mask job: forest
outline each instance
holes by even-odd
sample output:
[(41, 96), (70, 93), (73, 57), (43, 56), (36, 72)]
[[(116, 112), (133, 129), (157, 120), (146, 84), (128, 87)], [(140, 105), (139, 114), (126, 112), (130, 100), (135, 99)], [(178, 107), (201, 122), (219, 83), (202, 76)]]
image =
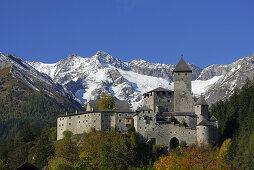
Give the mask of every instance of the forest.
[(217, 145), (203, 145), (193, 144), (186, 147), (183, 142), (175, 149), (165, 153), (164, 145), (158, 146), (147, 143), (138, 143), (138, 135), (132, 127), (127, 134), (120, 134), (116, 130), (104, 131), (99, 131), (93, 130), (89, 133), (85, 133), (80, 135), (74, 135), (68, 131), (64, 132), (64, 139), (56, 141), (56, 116), (67, 111), (73, 111), (80, 108), (68, 100), (63, 100), (62, 103), (55, 100), (43, 92), (35, 92), (22, 84), (16, 83), (9, 88), (6, 98), (0, 98), (0, 132), (1, 136), (0, 147), (0, 169), (15, 169), (27, 160), (38, 168), (48, 167), (51, 169), (252, 169), (254, 165), (254, 83), (248, 79), (242, 89), (236, 89), (233, 95), (228, 99), (224, 101), (220, 101), (210, 106), (209, 111), (210, 116), (214, 115), (218, 119), (219, 125), (219, 141)]

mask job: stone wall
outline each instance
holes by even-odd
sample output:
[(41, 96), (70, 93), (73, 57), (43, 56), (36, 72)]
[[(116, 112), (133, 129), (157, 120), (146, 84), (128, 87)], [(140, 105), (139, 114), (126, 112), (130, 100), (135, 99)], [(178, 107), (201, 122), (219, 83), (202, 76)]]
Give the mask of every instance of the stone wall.
[(174, 111), (177, 112), (193, 112), (194, 110), (193, 105), (194, 107), (194, 102), (192, 98), (191, 87), (191, 73), (189, 72), (175, 72), (174, 75)]

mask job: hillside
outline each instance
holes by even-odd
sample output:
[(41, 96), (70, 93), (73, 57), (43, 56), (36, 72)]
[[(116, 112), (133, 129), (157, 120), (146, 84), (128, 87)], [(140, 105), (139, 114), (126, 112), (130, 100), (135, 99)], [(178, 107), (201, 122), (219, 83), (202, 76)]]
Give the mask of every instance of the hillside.
[[(23, 66), (23, 68), (27, 65), (22, 65), (22, 61), (18, 64), (9, 59), (3, 61), (3, 57), (1, 57), (0, 68), (0, 140), (8, 138), (14, 136), (20, 128), (23, 122), (27, 120), (40, 127), (41, 127), (47, 124), (54, 124), (58, 114), (63, 114), (67, 111), (73, 111), (82, 109), (81, 104), (74, 100), (71, 96), (64, 92), (63, 88), (59, 85), (54, 84), (50, 78), (45, 83), (41, 76), (34, 77), (31, 73), (26, 75), (24, 70), (20, 71)], [(35, 71), (34, 74), (40, 75), (41, 73), (37, 72), (31, 68), (30, 70)]]

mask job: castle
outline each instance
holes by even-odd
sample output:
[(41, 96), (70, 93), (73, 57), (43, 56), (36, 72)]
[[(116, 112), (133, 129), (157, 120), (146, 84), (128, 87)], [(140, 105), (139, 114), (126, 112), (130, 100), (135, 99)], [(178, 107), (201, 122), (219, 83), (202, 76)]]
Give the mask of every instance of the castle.
[(177, 147), (180, 142), (184, 142), (188, 145), (196, 142), (213, 143), (218, 140), (218, 120), (213, 115), (210, 119), (208, 116), (208, 105), (202, 95), (200, 97), (195, 104), (192, 96), (191, 83), (192, 71), (182, 58), (176, 66), (173, 72), (174, 82), (174, 91), (166, 89), (160, 87), (143, 94), (144, 100), (143, 106), (139, 108), (135, 111), (131, 111), (129, 104), (125, 101), (116, 100), (114, 109), (108, 110), (98, 110), (98, 100), (89, 101), (86, 106), (86, 111), (81, 113), (68, 114), (57, 117), (57, 138), (58, 140), (63, 138), (63, 132), (67, 130), (71, 131), (74, 134), (81, 134), (85, 132), (90, 132), (91, 128), (98, 130), (108, 130), (112, 127), (122, 133), (127, 133), (130, 127), (135, 127), (135, 129), (138, 133), (142, 142), (152, 142), (158, 145), (163, 145), (169, 149)]

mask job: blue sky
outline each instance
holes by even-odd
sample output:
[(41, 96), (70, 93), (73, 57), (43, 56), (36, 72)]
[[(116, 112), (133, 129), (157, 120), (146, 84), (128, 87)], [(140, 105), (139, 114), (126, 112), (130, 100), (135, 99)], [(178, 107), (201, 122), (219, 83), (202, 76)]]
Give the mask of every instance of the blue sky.
[(203, 68), (212, 64), (228, 64), (240, 58), (254, 53), (254, 0), (0, 0), (0, 52), (15, 54), (25, 60), (39, 61), (47, 63), (52, 63), (64, 58), (73, 53), (76, 53), (83, 57), (89, 57), (95, 54), (97, 50), (102, 50), (124, 61), (128, 61), (139, 58), (152, 62), (158, 62), (168, 64), (176, 64), (183, 52), (186, 61), (194, 64)]

